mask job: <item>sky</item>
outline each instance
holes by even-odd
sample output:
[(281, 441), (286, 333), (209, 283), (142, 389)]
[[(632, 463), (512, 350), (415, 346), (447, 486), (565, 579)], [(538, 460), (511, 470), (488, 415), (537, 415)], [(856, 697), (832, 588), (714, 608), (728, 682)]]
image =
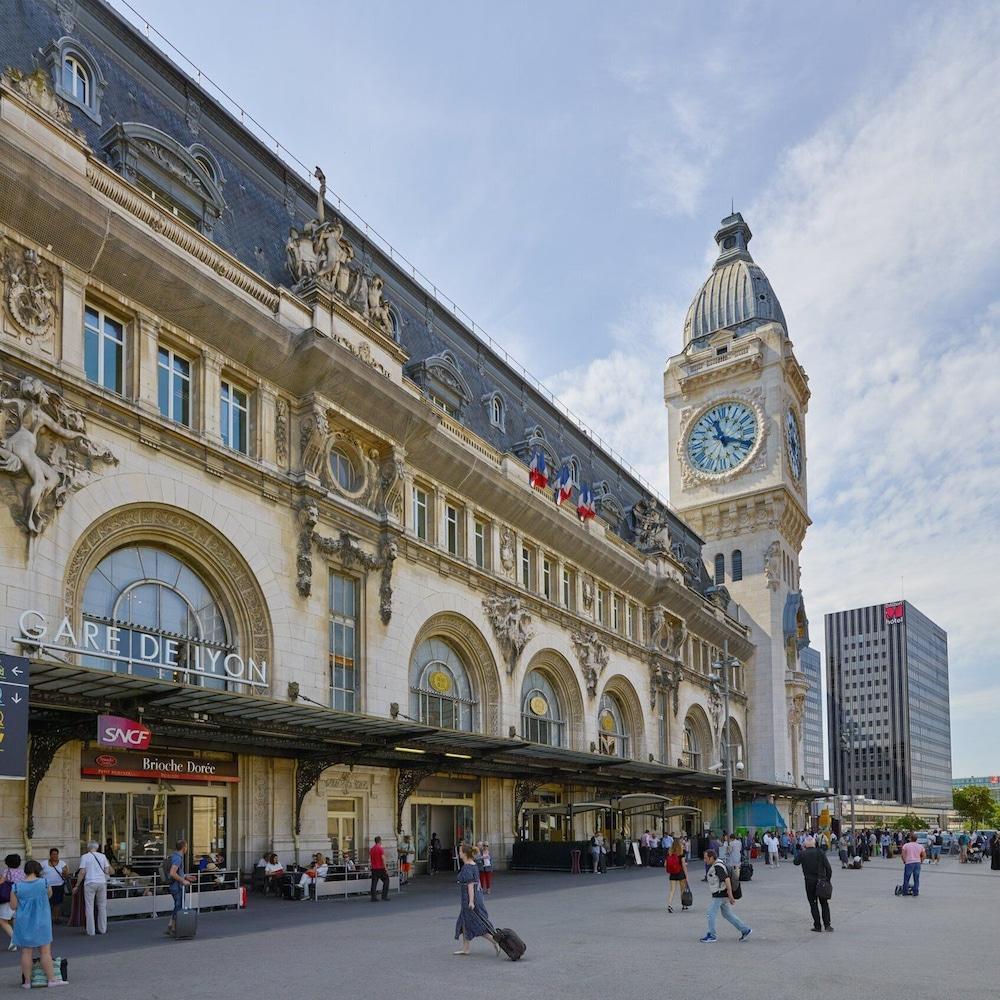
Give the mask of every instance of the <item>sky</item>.
[(1000, 564), (1000, 370), (992, 355), (1000, 339), (1000, 5), (966, 3), (570, 2), (282, 2), (280, 19), (261, 0), (132, 0), (145, 18), (304, 162), (321, 164), (331, 187), (660, 489), (668, 493), (662, 374), (666, 359), (680, 350), (683, 316), (716, 256), (712, 233), (734, 204), (756, 234), (749, 248), (773, 284), (813, 394), (806, 422), (811, 527), (801, 556), (802, 582), (815, 645), (822, 647), (823, 613), (905, 597), (949, 632), (954, 775), (1000, 774), (998, 656), (992, 633), (1000, 624), (1000, 601), (993, 574)]

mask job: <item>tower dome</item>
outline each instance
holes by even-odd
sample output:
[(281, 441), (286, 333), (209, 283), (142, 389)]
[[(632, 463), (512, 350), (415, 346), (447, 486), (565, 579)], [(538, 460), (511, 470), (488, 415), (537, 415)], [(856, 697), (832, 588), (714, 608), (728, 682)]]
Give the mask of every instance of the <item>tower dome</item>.
[(740, 213), (735, 213), (723, 219), (715, 238), (720, 251), (709, 276), (693, 299), (684, 323), (684, 346), (723, 329), (733, 329), (736, 334), (766, 322), (777, 322), (788, 332), (782, 310), (766, 274), (754, 263), (747, 246), (753, 234)]

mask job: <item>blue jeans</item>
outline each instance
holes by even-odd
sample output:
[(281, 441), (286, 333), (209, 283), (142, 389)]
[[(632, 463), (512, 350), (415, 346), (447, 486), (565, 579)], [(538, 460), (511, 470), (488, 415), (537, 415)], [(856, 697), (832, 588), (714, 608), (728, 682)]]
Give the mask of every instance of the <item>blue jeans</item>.
[(937, 845), (933, 845), (931, 848), (931, 860), (939, 860), (941, 852), (941, 847)]
[(919, 891), (921, 865), (920, 861), (915, 863), (905, 863), (904, 870), (903, 892), (907, 894), (912, 876), (913, 886), (913, 894), (917, 895)]
[(176, 917), (176, 914), (183, 908), (183, 897), (184, 889), (182, 885), (176, 881), (172, 881), (169, 888), (174, 904), (172, 917)]
[(742, 933), (746, 932), (749, 928), (736, 916), (726, 897), (712, 897), (707, 910), (708, 934), (712, 936), (716, 936), (716, 921), (720, 910), (723, 917)]

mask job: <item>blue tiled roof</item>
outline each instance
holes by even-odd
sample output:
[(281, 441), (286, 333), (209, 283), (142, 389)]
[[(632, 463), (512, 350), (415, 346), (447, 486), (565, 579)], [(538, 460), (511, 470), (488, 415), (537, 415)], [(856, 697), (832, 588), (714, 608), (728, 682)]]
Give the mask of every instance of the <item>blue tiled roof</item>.
[[(79, 109), (69, 106), (74, 124), (96, 151), (101, 149), (100, 137), (115, 123), (136, 122), (155, 127), (187, 147), (198, 142), (210, 150), (221, 168), (226, 209), (214, 227), (211, 239), (271, 283), (291, 286), (284, 245), (290, 226), (301, 227), (315, 216), (315, 190), (193, 80), (101, 0), (83, 0), (61, 12), (48, 0), (0, 0), (0, 63), (27, 72), (46, 65), (44, 49), (65, 35), (75, 39), (99, 65), (106, 81), (99, 125)], [(539, 425), (557, 458), (577, 457), (583, 482), (606, 484), (626, 515), (636, 501), (650, 496), (649, 492), (465, 326), (441, 308), (420, 285), (410, 279), (345, 219), (345, 233), (361, 258), (369, 254), (372, 268), (385, 276), (385, 293), (400, 317), (399, 340), (413, 362), (448, 350), (454, 355), (473, 397), (458, 416), (461, 422), (501, 451), (510, 451)], [(483, 397), (498, 391), (505, 400), (506, 415), (504, 431), (492, 426)], [(685, 540), (691, 552), (700, 556), (700, 539), (675, 515), (667, 510), (673, 536)], [(626, 540), (631, 540), (630, 519), (626, 516), (614, 527)]]

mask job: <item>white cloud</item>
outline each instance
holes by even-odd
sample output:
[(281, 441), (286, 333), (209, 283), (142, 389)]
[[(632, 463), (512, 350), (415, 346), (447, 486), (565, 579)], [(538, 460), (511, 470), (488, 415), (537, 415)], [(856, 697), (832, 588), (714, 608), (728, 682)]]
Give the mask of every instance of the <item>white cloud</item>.
[[(1000, 25), (995, 9), (977, 8), (962, 19), (920, 23), (903, 43), (910, 56), (896, 81), (874, 81), (809, 137), (785, 153), (763, 195), (746, 214), (759, 236), (753, 248), (775, 286), (814, 393), (808, 419), (810, 509), (814, 520), (803, 555), (803, 577), (815, 638), (821, 641), (823, 612), (897, 597), (902, 576), (907, 598), (949, 631), (955, 772), (970, 773), (991, 767), (983, 748), (992, 745), (990, 721), (1000, 709), (1000, 692), (992, 683), (993, 629), (1000, 616), (994, 577), (1000, 558), (1000, 408), (1000, 371), (994, 361), (1000, 338), (1000, 304), (989, 299), (1000, 275), (1000, 229), (992, 215), (1000, 199), (1000, 105), (995, 96), (1000, 73)], [(664, 358), (680, 344), (678, 305), (667, 304), (652, 330), (643, 316), (626, 315), (611, 354), (551, 381), (635, 462), (663, 484), (666, 448), (660, 381)], [(681, 185), (680, 203), (696, 196), (694, 180)]]

